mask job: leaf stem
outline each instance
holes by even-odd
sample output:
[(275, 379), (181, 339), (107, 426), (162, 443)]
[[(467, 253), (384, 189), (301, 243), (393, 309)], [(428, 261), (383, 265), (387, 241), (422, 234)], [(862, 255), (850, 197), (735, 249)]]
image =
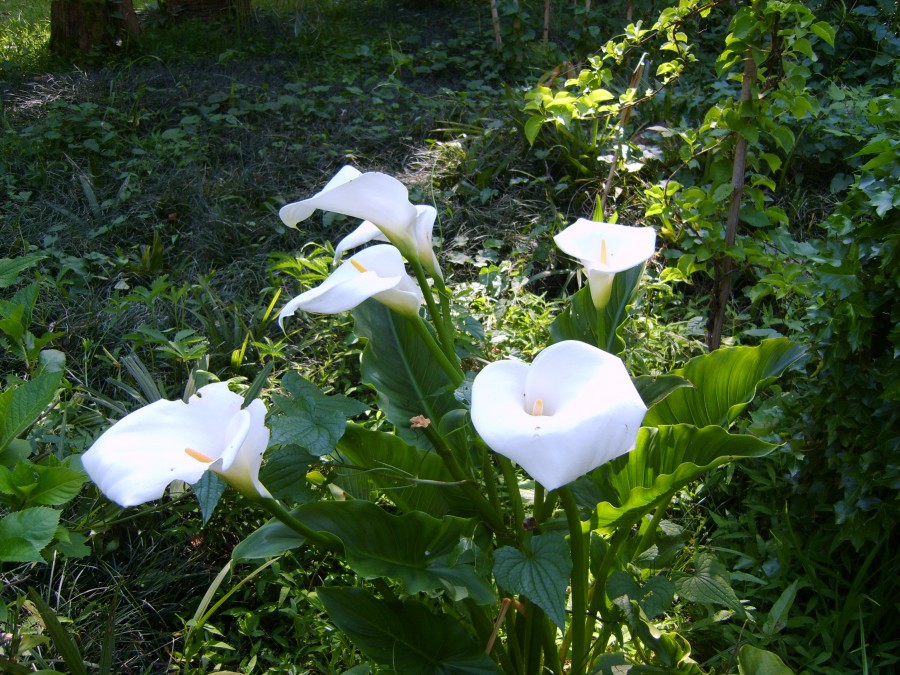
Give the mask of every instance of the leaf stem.
[(467, 475), (460, 465), (446, 441), (433, 424), (428, 424), (422, 430), (455, 480), (459, 481), (462, 489), (466, 492), (479, 512), (491, 528), (499, 533), (505, 533), (506, 529), (501, 514), (494, 510), (491, 505), (479, 490), (471, 476)]
[[(603, 558), (590, 590), (587, 630), (592, 634), (594, 629), (598, 612), (605, 613), (606, 581), (613, 563), (618, 553), (618, 549), (627, 538), (631, 529), (621, 528), (616, 530), (611, 539), (610, 544)], [(605, 649), (605, 644), (598, 647), (601, 651)], [(604, 634), (606, 634), (606, 626), (604, 626)]]
[(423, 341), (438, 363), (451, 380), (455, 386), (459, 386), (465, 378), (460, 368), (449, 360), (444, 352), (435, 339), (424, 320), (418, 315), (414, 318), (410, 318)]
[[(431, 287), (428, 282), (428, 278), (420, 261), (410, 256), (407, 260), (414, 273), (423, 295), (429, 313), (438, 335), (444, 355), (452, 362), (458, 363), (458, 358), (455, 352), (452, 332), (448, 328), (449, 320), (445, 318), (435, 302)], [(457, 365), (457, 369), (462, 377), (462, 372)]]
[(633, 559), (649, 548), (652, 544), (658, 524), (672, 500), (675, 493), (671, 492), (658, 505), (650, 521), (646, 524), (646, 528), (642, 534), (638, 544), (631, 559)]
[(302, 536), (309, 542), (325, 550), (337, 553), (343, 553), (343, 546), (339, 539), (329, 533), (317, 531), (312, 529), (293, 516), (281, 503), (274, 499), (260, 499), (255, 502), (285, 525)]
[(584, 537), (579, 509), (570, 487), (565, 486), (557, 490), (565, 511), (570, 534), (569, 541), (573, 565), (571, 584), (572, 594), (571, 598), (572, 612), (572, 639), (571, 675), (580, 675), (585, 672), (586, 660), (587, 578), (588, 573)]
[(524, 519), (524, 510), (523, 503), (516, 476), (515, 471), (510, 460), (502, 455), (496, 454), (500, 466), (513, 508), (513, 516), (515, 520), (516, 535), (517, 541), (521, 547), (524, 541), (526, 532), (523, 527)]

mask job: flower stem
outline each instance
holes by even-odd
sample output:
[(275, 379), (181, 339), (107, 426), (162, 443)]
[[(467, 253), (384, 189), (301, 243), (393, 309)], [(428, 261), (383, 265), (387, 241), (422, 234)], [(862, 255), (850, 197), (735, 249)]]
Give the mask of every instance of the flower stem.
[(426, 323), (419, 315), (411, 319), (418, 333), (441, 367), (451, 380), (455, 387), (462, 383), (464, 376), (458, 365), (454, 365), (446, 356), (438, 344), (429, 330)]
[(524, 519), (524, 507), (515, 472), (511, 462), (508, 458), (498, 454), (497, 456), (513, 508), (513, 516), (515, 520), (517, 542), (521, 545), (525, 540), (525, 531), (523, 527)]
[(558, 490), (565, 511), (570, 533), (569, 542), (573, 565), (571, 581), (572, 595), (572, 653), (570, 674), (579, 675), (585, 672), (586, 660), (587, 580), (587, 571), (586, 551), (579, 509), (570, 487), (564, 486)]
[(659, 503), (649, 523), (646, 524), (646, 528), (643, 533), (637, 547), (634, 552), (634, 557), (638, 556), (650, 547), (655, 537), (655, 533), (659, 523), (674, 496), (674, 492), (667, 494), (664, 500)]
[(433, 424), (428, 424), (422, 430), (455, 480), (460, 482), (461, 486), (490, 527), (498, 533), (504, 533), (506, 529), (501, 514), (494, 510), (491, 505), (481, 493), (470, 475), (461, 467), (448, 444), (438, 431)]
[[(626, 528), (619, 528), (613, 535), (593, 582), (590, 592), (588, 615), (588, 629), (592, 634), (595, 625), (597, 613), (605, 614), (606, 581), (618, 553), (618, 549), (627, 538), (630, 530)], [(601, 643), (598, 648), (603, 651), (606, 645)], [(607, 626), (604, 626), (604, 635), (608, 635), (606, 631)]]
[(264, 509), (288, 527), (305, 538), (309, 542), (324, 550), (339, 553), (343, 552), (343, 546), (339, 539), (328, 533), (314, 530), (307, 526), (292, 515), (276, 499), (260, 499), (256, 502)]
[(457, 362), (458, 358), (455, 352), (453, 336), (449, 328), (449, 317), (444, 317), (442, 313), (438, 308), (422, 264), (416, 259), (412, 257), (407, 259), (415, 275), (423, 295), (427, 308), (437, 332), (444, 355), (452, 362)]

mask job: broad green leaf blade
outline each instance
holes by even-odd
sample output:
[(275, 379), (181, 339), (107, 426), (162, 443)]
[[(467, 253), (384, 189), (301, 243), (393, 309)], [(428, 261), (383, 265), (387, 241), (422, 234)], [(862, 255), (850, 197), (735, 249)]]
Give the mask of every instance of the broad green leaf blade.
[(361, 588), (323, 587), (317, 590), (317, 595), (336, 626), (352, 640), (366, 656), (390, 673), (401, 675), (441, 675), (446, 674), (495, 675), (501, 672), (484, 651), (484, 646), (477, 644), (456, 618), (433, 614), (421, 603), (413, 600), (401, 601), (381, 600)]
[(0, 562), (44, 562), (39, 552), (51, 542), (56, 532), (60, 515), (58, 511), (44, 507), (33, 507), (8, 514), (0, 520)]
[(633, 451), (598, 468), (575, 484), (576, 494), (583, 505), (596, 506), (599, 527), (604, 529), (629, 525), (637, 522), (660, 501), (698, 478), (707, 471), (735, 459), (764, 456), (777, 447), (750, 435), (730, 434), (717, 425), (700, 429), (686, 424), (655, 428), (642, 427)]
[(625, 598), (625, 603), (636, 602), (643, 612), (648, 620), (660, 615), (669, 609), (675, 597), (675, 587), (665, 576), (658, 575), (651, 578), (640, 587), (630, 574), (620, 570), (615, 570), (607, 580), (607, 594), (614, 604), (622, 604), (618, 599)]
[(565, 604), (566, 592), (572, 570), (572, 561), (568, 544), (563, 536), (551, 534), (532, 537), (528, 542), (530, 550), (527, 554), (508, 546), (496, 550), (494, 558), (494, 574), (498, 585), (510, 592), (523, 595), (544, 611), (547, 615), (561, 630), (565, 632)]
[(84, 473), (75, 470), (63, 465), (52, 466), (36, 465), (26, 462), (37, 480), (34, 488), (28, 493), (27, 500), (29, 505), (57, 506), (64, 504), (74, 498), (79, 492), (87, 477)]
[(276, 499), (297, 503), (305, 503), (315, 499), (316, 495), (306, 478), (310, 465), (322, 461), (317, 457), (311, 454), (305, 449), (297, 445), (290, 444), (275, 448), (267, 453), (265, 463), (260, 472), (260, 481)]
[(550, 328), (551, 339), (554, 343), (566, 340), (577, 340), (591, 344), (613, 354), (619, 354), (625, 347), (624, 341), (618, 334), (618, 330), (626, 318), (628, 306), (633, 302), (644, 268), (643, 264), (616, 274), (614, 278), (609, 301), (605, 308), (598, 312), (593, 303), (589, 288), (586, 286), (572, 296), (570, 305), (555, 319)]
[(17, 386), (6, 389), (0, 396), (0, 451), (6, 448), (9, 443), (32, 424), (46, 407), (53, 401), (58, 387), (62, 379), (63, 372), (55, 372), (41, 375), (32, 380), (23, 383)]
[(237, 545), (232, 552), (232, 560), (250, 560), (275, 557), (300, 546), (305, 542), (305, 538), (276, 519), (272, 519), (257, 529)]
[(40, 253), (34, 253), (14, 258), (0, 258), (0, 288), (6, 288), (15, 284), (18, 280), (20, 273), (33, 266), (46, 256)]
[(341, 395), (327, 396), (314, 385), (292, 371), (284, 376), (281, 383), (284, 389), (291, 393), (291, 397), (279, 396), (272, 397), (275, 408), (268, 421), (272, 432), (271, 445), (295, 444), (304, 447), (317, 457), (332, 452), (344, 432), (347, 417), (358, 415), (367, 410), (365, 405)]
[(671, 375), (648, 376), (640, 376), (632, 378), (635, 386), (645, 405), (650, 408), (664, 399), (675, 390), (685, 387), (692, 387), (692, 383), (679, 375)]
[[(372, 502), (352, 500), (343, 502), (328, 501), (303, 505), (293, 510), (290, 514), (314, 530), (330, 533), (343, 542), (345, 562), (358, 574), (365, 578), (388, 577), (400, 581), (409, 593), (443, 590), (455, 601), (470, 597), (478, 604), (489, 604), (496, 601), (494, 590), (487, 578), (487, 558), (474, 541), (476, 522), (450, 516), (439, 519), (415, 512), (399, 516), (391, 515)], [(275, 556), (303, 544), (304, 538), (276, 520), (271, 520), (238, 545), (233, 552), (233, 559), (251, 559)]]
[(385, 496), (405, 512), (420, 511), (438, 518), (448, 514), (465, 517), (474, 515), (471, 503), (461, 488), (453, 483), (453, 479), (443, 462), (436, 453), (411, 446), (395, 435), (366, 429), (356, 425), (349, 425), (338, 446), (339, 457), (344, 461), (364, 470), (371, 484), (382, 491)]
[(362, 355), (361, 369), (363, 380), (375, 388), (379, 406), (391, 422), (398, 428), (398, 432), (407, 442), (422, 447), (431, 447), (423, 435), (409, 430), (411, 418), (422, 415), (437, 424), (448, 411), (461, 407), (453, 395), (454, 388), (449, 378), (437, 363), (409, 320), (392, 312), (378, 301), (368, 300), (353, 310), (356, 333), (369, 340)]
[(777, 654), (748, 645), (743, 645), (739, 651), (738, 656), (738, 663), (739, 675), (794, 675), (794, 671), (787, 667)]
[(389, 577), (400, 582), (409, 593), (443, 590), (455, 601), (470, 597), (478, 604), (489, 604), (497, 600), (494, 591), (486, 576), (487, 558), (474, 542), (476, 521), (448, 516), (439, 519), (417, 512), (396, 516), (388, 513), (372, 502), (355, 500), (342, 502), (320, 502), (299, 506), (292, 514), (312, 529), (333, 534), (343, 543), (346, 561), (353, 570), (365, 578)]
[(673, 575), (673, 583), (678, 594), (684, 599), (707, 606), (723, 606), (737, 613), (739, 617), (745, 617), (745, 611), (739, 599), (732, 588), (727, 571), (722, 563), (717, 560), (714, 556), (706, 554), (697, 554), (694, 559), (695, 569), (693, 573), (678, 572)]
[(758, 389), (780, 375), (804, 354), (806, 348), (783, 338), (764, 340), (759, 346), (744, 346), (721, 349), (693, 359), (673, 373), (689, 380), (695, 387), (679, 389), (649, 410), (643, 422), (644, 426), (653, 426), (684, 423), (700, 427), (730, 424), (754, 397)]

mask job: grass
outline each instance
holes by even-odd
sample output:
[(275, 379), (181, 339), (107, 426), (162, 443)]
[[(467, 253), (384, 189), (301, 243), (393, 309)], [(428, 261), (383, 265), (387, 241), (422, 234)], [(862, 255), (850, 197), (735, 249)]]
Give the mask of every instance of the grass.
[[(50, 345), (67, 355), (67, 386), (57, 406), (41, 419), (30, 437), (46, 452), (77, 455), (114, 417), (154, 396), (179, 397), (190, 375), (206, 369), (222, 377), (253, 377), (264, 363), (276, 362), (275, 377), (295, 368), (323, 388), (364, 398), (372, 394), (358, 386), (360, 344), (347, 317), (295, 317), (282, 334), (271, 311), (327, 274), (331, 253), (325, 245), (356, 225), (348, 219), (316, 215), (296, 231), (285, 228), (276, 215), (280, 205), (313, 193), (344, 163), (394, 174), (410, 187), (412, 202), (436, 204), (444, 270), (460, 285), (456, 301), (475, 311), (495, 354), (529, 358), (547, 342), (548, 324), (579, 280), (552, 245), (552, 234), (575, 215), (585, 215), (599, 181), (566, 175), (552, 148), (528, 147), (522, 134), (518, 92), (556, 64), (547, 50), (532, 49), (522, 61), (493, 54), (489, 23), (482, 3), (255, 0), (253, 17), (242, 27), (167, 22), (152, 2), (135, 2), (145, 31), (122, 52), (74, 67), (49, 56), (47, 3), (9, 0), (0, 9), (0, 251), (44, 256), (36, 268), (41, 296), (29, 324), (35, 336), (60, 332)], [(89, 533), (90, 555), (79, 559), (59, 557), (49, 565), (5, 567), (0, 622), (35, 644), (29, 664), (54, 666), (35, 619), (17, 605), (27, 587), (36, 587), (71, 624), (87, 661), (98, 661), (112, 606), (117, 636), (114, 661), (121, 672), (338, 672), (360, 658), (314, 603), (310, 591), (322, 583), (354, 583), (339, 562), (298, 550), (239, 586), (254, 567), (238, 566), (216, 595), (237, 589), (192, 643), (185, 642), (190, 615), (227, 561), (232, 546), (260, 523), (235, 501), (225, 501), (206, 527), (192, 499), (120, 513), (89, 488), (63, 515), (70, 528)], [(708, 607), (679, 606), (671, 618), (712, 664), (729, 663), (731, 646), (749, 635), (788, 654), (815, 643), (837, 659), (843, 645), (854, 652), (841, 663), (870, 668), (876, 654), (889, 670), (891, 644), (867, 646), (865, 587), (894, 589), (863, 574), (847, 583), (840, 575), (859, 558), (842, 546), (836, 572), (821, 551), (804, 551), (790, 507), (801, 452), (790, 446), (771, 462), (716, 474), (675, 502), (690, 550), (716, 550), (733, 565), (735, 589), (757, 602), (759, 620), (801, 574), (796, 613), (778, 630), (719, 623)], [(703, 245), (703, 233), (688, 232), (649, 269), (645, 297), (626, 327), (633, 348), (627, 362), (633, 372), (659, 373), (702, 352), (708, 281), (701, 273), (684, 279), (663, 268)], [(813, 239), (837, 198), (824, 192), (815, 167), (844, 148), (812, 124), (807, 134), (821, 140), (794, 161), (818, 180), (788, 184), (778, 198), (803, 242)], [(736, 295), (734, 329), (803, 333), (802, 298), (783, 288), (761, 303)], [(755, 421), (774, 441), (798, 428), (785, 422), (793, 398), (776, 390)], [(862, 111), (869, 95), (861, 89), (821, 122), (862, 138)], [(643, 219), (643, 193), (655, 186), (638, 174), (622, 183), (620, 218)], [(780, 241), (766, 241), (745, 270), (765, 291)], [(18, 356), (3, 350), (0, 367), (6, 386), (29, 369)], [(696, 114), (698, 83), (684, 83), (680, 111)], [(850, 593), (849, 610), (828, 611)], [(776, 513), (768, 495), (785, 495)]]

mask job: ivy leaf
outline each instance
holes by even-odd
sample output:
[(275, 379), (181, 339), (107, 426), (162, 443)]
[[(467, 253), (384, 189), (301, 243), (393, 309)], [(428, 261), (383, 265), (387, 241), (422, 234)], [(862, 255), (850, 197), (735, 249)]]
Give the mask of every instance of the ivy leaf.
[(673, 581), (678, 594), (684, 599), (704, 605), (709, 606), (715, 605), (724, 606), (734, 611), (742, 618), (746, 616), (744, 608), (731, 586), (727, 571), (722, 563), (712, 556), (707, 554), (699, 554), (694, 558), (695, 570), (693, 574), (681, 573), (674, 575)]
[(494, 574), (498, 585), (513, 593), (524, 595), (547, 614), (561, 630), (565, 631), (565, 605), (566, 591), (572, 570), (572, 563), (568, 545), (564, 537), (555, 534), (535, 536), (528, 541), (529, 551), (524, 553), (508, 545), (497, 550), (494, 557)]
[(332, 452), (345, 430), (347, 417), (354, 416), (366, 411), (367, 407), (357, 401), (341, 395), (328, 396), (321, 392), (317, 387), (294, 372), (290, 372), (284, 376), (281, 383), (283, 388), (293, 395), (291, 397), (275, 396), (271, 399), (275, 406), (274, 414), (270, 420), (272, 434), (271, 445), (299, 444), (317, 457)]
[(260, 472), (260, 481), (270, 492), (275, 498), (296, 503), (305, 503), (311, 501), (316, 497), (306, 478), (310, 465), (319, 462), (319, 458), (298, 445), (288, 444), (276, 448), (267, 454), (266, 461)]

